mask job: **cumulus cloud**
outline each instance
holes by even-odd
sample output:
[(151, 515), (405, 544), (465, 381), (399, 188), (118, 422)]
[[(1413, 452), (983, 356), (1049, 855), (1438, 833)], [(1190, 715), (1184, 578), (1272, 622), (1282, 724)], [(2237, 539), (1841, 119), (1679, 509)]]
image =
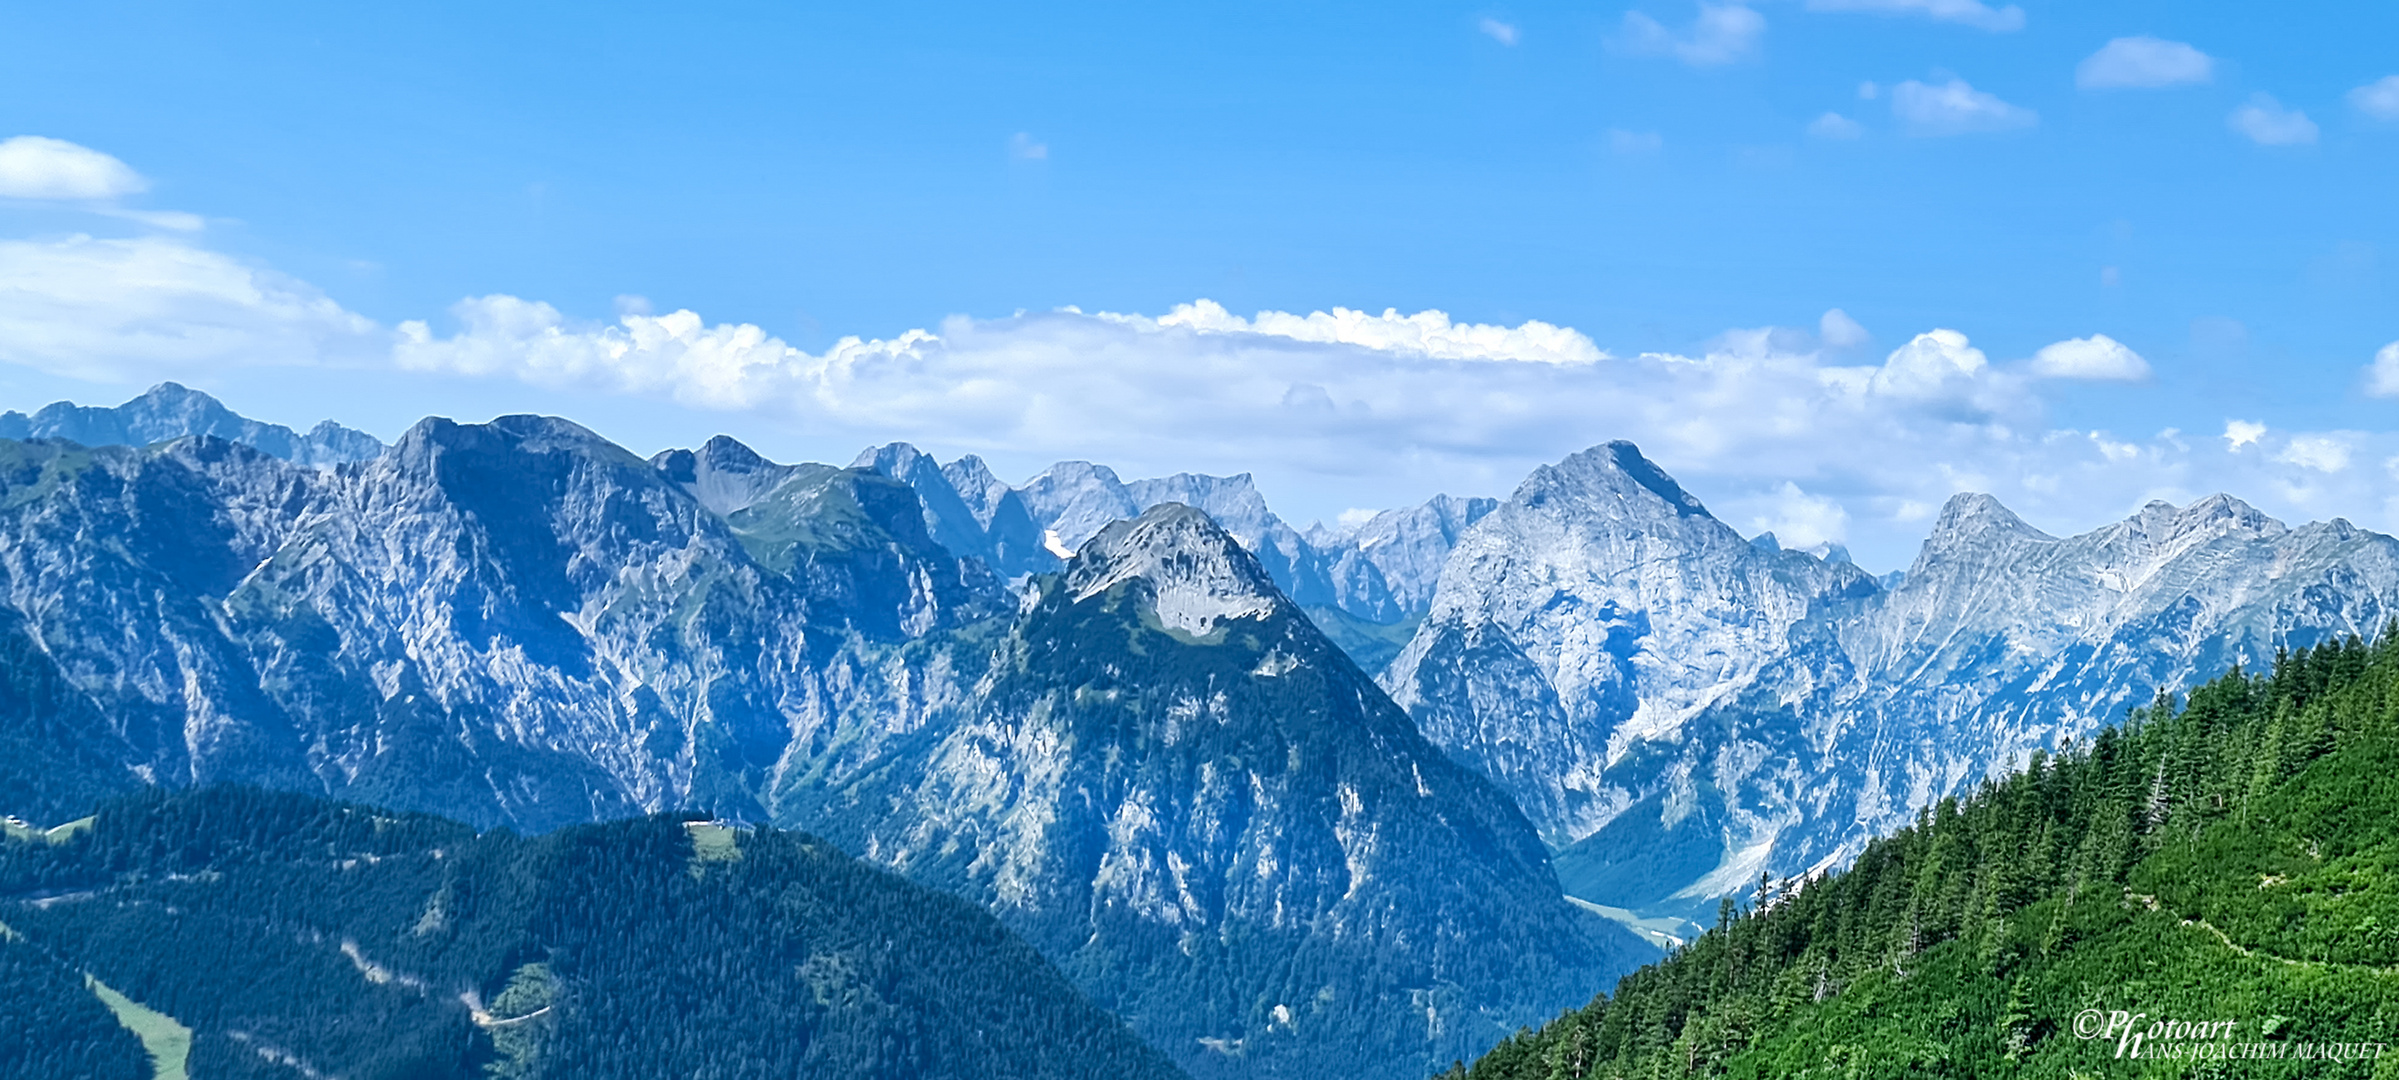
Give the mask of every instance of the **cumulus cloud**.
[(2088, 89), (2157, 88), (2210, 82), (2213, 77), (2214, 59), (2191, 45), (2144, 36), (2114, 38), (2077, 67), (2077, 86)]
[(1860, 138), (1864, 133), (1864, 127), (1857, 122), (1834, 112), (1827, 111), (1808, 124), (1807, 131), (1813, 137), (1835, 140), (1850, 140)]
[(2229, 127), (2262, 146), (2284, 146), (2313, 144), (2317, 139), (2320, 129), (2303, 111), (2285, 108), (2271, 95), (2261, 93), (2253, 96), (2250, 102), (2234, 110), (2226, 119)]
[(1510, 46), (1517, 45), (1519, 38), (1519, 27), (1493, 17), (1483, 17), (1477, 26), (1480, 32), (1503, 45)]
[(2394, 74), (2349, 91), (2347, 98), (2354, 108), (2374, 118), (2389, 121), (2399, 121), (2399, 74)]
[(1978, 0), (1807, 0), (1807, 10), (1822, 12), (1847, 12), (1889, 15), (1910, 15), (1961, 24), (1992, 32), (2008, 32), (2020, 29), (2025, 25), (2025, 12), (2016, 5), (1994, 8)]
[(2379, 349), (2367, 369), (2367, 391), (2370, 395), (2380, 397), (2399, 397), (2399, 341), (2395, 341)]
[(1764, 498), (1765, 510), (1749, 518), (1752, 529), (1773, 533), (1780, 547), (1804, 549), (1844, 541), (1847, 537), (1849, 514), (1845, 508), (1832, 499), (1810, 494), (1791, 481), (1785, 481), (1771, 489)]
[[(2054, 397), (2072, 386), (2042, 371), (2122, 374), (2127, 365), (2094, 336), (2062, 360), (1996, 364), (1961, 331), (1933, 328), (1864, 363), (1825, 348), (1863, 345), (1864, 329), (1830, 311), (1811, 333), (1774, 327), (1728, 332), (1697, 352), (1613, 355), (1576, 329), (1541, 322), (1481, 323), (1434, 311), (1233, 312), (1203, 300), (1153, 315), (1056, 311), (993, 319), (953, 318), (924, 329), (802, 350), (757, 326), (624, 302), (612, 318), (584, 320), (535, 300), (496, 295), (460, 302), (444, 320), (379, 327), (302, 284), (172, 238), (105, 240), (0, 243), (0, 360), (84, 376), (99, 368), (132, 382), (245, 363), (372, 365), (449, 381), (499, 380), (686, 409), (745, 438), (782, 433), (819, 459), (845, 459), (858, 446), (905, 438), (941, 454), (981, 453), (1006, 475), (1025, 476), (1060, 458), (1104, 460), (1127, 474), (1252, 471), (1286, 516), (1332, 518), (1349, 508), (1414, 504), (1434, 492), (1505, 494), (1534, 466), (1615, 437), (1635, 440), (1727, 520), (1772, 529), (1794, 546), (1842, 540), (1871, 568), (1904, 565), (1940, 503), (1959, 490), (1988, 491), (2052, 532), (2093, 527), (2157, 498), (2181, 502), (2226, 489), (2288, 519), (2347, 515), (2373, 528), (2397, 525), (2399, 474), (2353, 466), (2399, 456), (2399, 432), (2276, 431), (2257, 421), (2229, 421), (2222, 440), (2068, 430), (2048, 420)], [(2399, 373), (2399, 354), (2375, 362)]]
[(1946, 136), (2012, 130), (2035, 126), (2039, 119), (2035, 112), (2006, 102), (1990, 93), (1974, 89), (1962, 79), (1953, 78), (1937, 86), (1913, 80), (1904, 81), (1891, 89), (1892, 112), (1909, 134), (1920, 136)]
[(1824, 312), (1819, 321), (1818, 336), (1823, 343), (1834, 348), (1847, 348), (1863, 345), (1872, 339), (1866, 328), (1838, 307)]
[(2276, 456), (2276, 460), (2318, 472), (2330, 474), (2342, 472), (2349, 466), (2352, 450), (2349, 438), (2339, 434), (2303, 435), (2292, 437)]
[(1697, 19), (1687, 30), (1677, 31), (1638, 11), (1625, 14), (1619, 46), (1636, 53), (1672, 56), (1694, 67), (1722, 66), (1754, 57), (1767, 25), (1762, 15), (1742, 3), (1713, 4), (1702, 1)]
[(309, 285), (171, 238), (99, 239), (79, 234), (61, 239), (0, 241), (0, 361), (86, 379), (129, 382), (184, 377), (237, 365), (309, 364), (333, 360), (380, 360), (385, 340), (373, 322), (346, 310)]
[(2036, 375), (2053, 378), (2104, 381), (2138, 381), (2148, 377), (2151, 370), (2146, 360), (2126, 346), (2105, 335), (2095, 334), (2089, 337), (2065, 340), (2044, 347), (2035, 354), (2030, 367)]
[(109, 200), (146, 190), (147, 182), (127, 165), (113, 156), (66, 141), (38, 136), (17, 136), (0, 142), (0, 197), (45, 200)]

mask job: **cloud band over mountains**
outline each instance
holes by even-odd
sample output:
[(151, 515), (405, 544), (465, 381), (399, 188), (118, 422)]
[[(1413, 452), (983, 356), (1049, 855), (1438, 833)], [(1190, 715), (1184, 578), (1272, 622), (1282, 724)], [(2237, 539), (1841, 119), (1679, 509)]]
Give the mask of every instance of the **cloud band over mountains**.
[[(749, 323), (711, 323), (690, 310), (651, 314), (636, 302), (612, 321), (576, 319), (543, 302), (502, 295), (460, 301), (442, 327), (414, 319), (389, 328), (349, 311), (310, 286), (174, 237), (0, 242), (0, 361), (125, 384), (204, 377), (231, 364), (368, 367), (447, 379), (497, 380), (639, 398), (809, 433), (837, 456), (851, 445), (904, 438), (946, 455), (973, 452), (1026, 469), (1063, 457), (1102, 460), (1134, 473), (1251, 470), (1299, 517), (1415, 501), (1436, 492), (1503, 493), (1533, 465), (1609, 438), (1630, 438), (1704, 494), (1718, 514), (1744, 530), (1774, 529), (1787, 545), (1841, 540), (1886, 563), (1903, 562), (1938, 503), (1957, 490), (1990, 491), (2038, 522), (2065, 529), (2112, 518), (2152, 497), (2181, 502), (2225, 488), (2292, 518), (2348, 515), (2368, 525), (2399, 526), (2399, 437), (2389, 433), (2277, 431), (2249, 417), (2194, 417), (2188, 431), (2117, 433), (2052, 426), (2049, 405), (2064, 382), (2146, 380), (2150, 366), (2132, 347), (2099, 334), (2065, 339), (2026, 358), (1991, 358), (1955, 329), (1912, 335), (1880, 360), (1856, 355), (1868, 329), (1835, 312), (1814, 329), (1731, 330), (1696, 355), (1613, 355), (1581, 331), (1534, 321), (1508, 326), (1459, 322), (1440, 312), (1233, 313), (1205, 299), (1153, 315), (1061, 311), (947, 320), (935, 327), (806, 352)], [(2385, 349), (2370, 388), (2399, 387), (2399, 355)]]

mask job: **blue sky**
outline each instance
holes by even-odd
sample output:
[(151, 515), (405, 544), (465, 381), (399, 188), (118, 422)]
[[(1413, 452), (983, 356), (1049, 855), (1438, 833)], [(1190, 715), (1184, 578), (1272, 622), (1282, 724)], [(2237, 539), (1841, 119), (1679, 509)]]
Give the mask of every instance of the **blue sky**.
[[(1981, 4), (1971, 0), (1799, 0), (1751, 4), (803, 6), (412, 5), (405, 8), (22, 4), (5, 16), (11, 63), (0, 67), (0, 137), (37, 136), (112, 157), (139, 179), (78, 197), (0, 197), (0, 229), (20, 280), (81, 281), (76, 297), (0, 304), (0, 405), (110, 399), (167, 376), (220, 392), (239, 409), (294, 423), (332, 414), (390, 437), (418, 413), (563, 412), (645, 451), (724, 429), (783, 456), (845, 459), (862, 442), (904, 438), (1025, 472), (1063, 455), (1119, 462), (1128, 471), (1247, 469), (1298, 520), (1464, 488), (1503, 493), (1524, 468), (1608, 437), (1635, 436), (1738, 526), (1810, 530), (1903, 563), (1941, 490), (1980, 480), (2045, 528), (2086, 528), (2150, 497), (2204, 494), (2215, 479), (2278, 513), (2396, 526), (2384, 454), (2394, 407), (2365, 371), (2399, 324), (2399, 82), (2399, 5)], [(1906, 405), (1870, 457), (1923, 442), (1919, 473), (1760, 440), (1737, 430), (1778, 401), (1742, 397), (1734, 373), (1680, 392), (1677, 373), (1598, 364), (1574, 393), (1644, 394), (1723, 430), (1594, 404), (1586, 426), (1507, 402), (1458, 426), (1363, 405), (1378, 378), (1458, 402), (1547, 392), (1481, 367), (1415, 384), (1373, 366), (1426, 358), (1378, 337), (1314, 341), (1217, 326), (1217, 371), (1330, 364), (1273, 394), (1209, 403), (1123, 367), (1184, 365), (1192, 334), (1011, 319), (1070, 307), (1157, 319), (1205, 297), (1232, 312), (1439, 311), (1461, 324), (1569, 326), (1608, 356), (1806, 353), (1816, 368), (1870, 367), (1935, 327), (1963, 332), (1993, 373), (2022, 372), (2043, 346), (2102, 333), (2142, 358), (2142, 379), (2036, 378)], [(492, 295), (552, 306), (563, 333), (600, 334), (623, 315), (690, 310), (821, 358), (844, 336), (1011, 340), (961, 376), (930, 360), (848, 411), (791, 405), (789, 385), (698, 394), (683, 382), (522, 361), (529, 338), (473, 333), (453, 305)], [(975, 386), (1018, 378), (1074, 387), (1107, 355), (1112, 423), (1047, 400), (996, 415)], [(114, 315), (165, 263), (294, 289), (264, 311), (203, 284)], [(2134, 471), (2096, 481), (2036, 449), (2063, 431), (2157, 451), (2160, 466), (2074, 444)], [(1334, 406), (1304, 440), (1269, 436), (1285, 412), (1228, 420), (1216, 411), (1322, 395)], [(396, 363), (390, 341), (413, 319), (452, 353)], [(92, 335), (46, 325), (111, 320), (180, 330)], [(149, 245), (132, 254), (77, 256), (74, 237)], [(2095, 53), (2128, 36), (2151, 40), (2095, 73)], [(1856, 428), (1797, 425), (1788, 438), (1842, 440)], [(2271, 432), (2253, 441), (2219, 435), (2236, 418)], [(1872, 337), (1825, 332), (1836, 307)], [(2065, 480), (2005, 491), (2026, 469)], [(1792, 328), (1743, 346), (1728, 331)], [(902, 407), (928, 394), (977, 407)], [(2342, 467), (2301, 444), (2333, 439)]]

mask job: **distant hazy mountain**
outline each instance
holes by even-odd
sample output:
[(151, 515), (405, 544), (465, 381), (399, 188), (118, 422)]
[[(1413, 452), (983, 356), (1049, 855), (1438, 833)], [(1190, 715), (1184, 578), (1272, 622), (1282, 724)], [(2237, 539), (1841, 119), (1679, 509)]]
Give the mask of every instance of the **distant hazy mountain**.
[(2121, 718), (2126, 705), (2339, 633), (2372, 633), (2399, 610), (2399, 542), (2335, 521), (2292, 530), (2223, 495), (2179, 509), (2158, 502), (2121, 524), (2063, 540), (2034, 531), (1986, 495), (1952, 499), (1914, 565), (1889, 588), (1846, 563), (1746, 542), (1629, 445), (1617, 442), (1536, 471), (1505, 504), (1466, 532), (1444, 568), (1431, 615), (1381, 680), (1432, 741), (1506, 787), (1561, 853), (1560, 875), (1575, 894), (1616, 906), (1696, 909), (1769, 869), (1778, 875), (1838, 864), (1939, 796), (1960, 792), (2032, 751)]
[(0, 439), (62, 438), (88, 446), (113, 445), (141, 446), (194, 435), (208, 435), (251, 446), (274, 456), (302, 464), (320, 465), (368, 459), (380, 454), (385, 447), (371, 435), (325, 420), (304, 435), (282, 426), (250, 420), (234, 414), (209, 395), (167, 381), (119, 407), (78, 406), (62, 400), (28, 415), (15, 411), (0, 413)]
[(1132, 518), (1151, 507), (1171, 502), (1202, 509), (1256, 557), (1283, 592), (1310, 611), (1335, 610), (1363, 624), (1382, 626), (1410, 623), (1429, 608), (1440, 567), (1461, 531), (1498, 504), (1493, 499), (1438, 496), (1422, 506), (1384, 512), (1351, 533), (1302, 533), (1273, 513), (1247, 473), (1224, 478), (1191, 473), (1127, 482), (1106, 466), (1077, 461), (1059, 463), (1016, 488), (995, 479), (980, 460), (969, 455), (944, 467), (906, 443), (867, 449), (852, 463), (908, 483), (919, 492), (933, 536), (956, 553), (978, 557), (1004, 576), (1057, 569), (1068, 555), (1109, 523)]

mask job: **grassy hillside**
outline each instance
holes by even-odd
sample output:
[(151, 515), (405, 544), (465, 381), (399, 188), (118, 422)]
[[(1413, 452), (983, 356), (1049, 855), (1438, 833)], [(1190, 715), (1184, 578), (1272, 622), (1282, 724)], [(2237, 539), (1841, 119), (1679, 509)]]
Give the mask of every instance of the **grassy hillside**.
[(186, 1051), (193, 1077), (748, 1077), (752, 1076), (1170, 1078), (1180, 1074), (985, 912), (864, 865), (803, 834), (700, 825), (666, 817), (571, 828), (536, 838), (475, 830), (443, 819), (245, 789), (139, 793), (103, 807), (90, 827), (64, 835), (0, 838), (0, 1048), (0, 1076), (150, 1076), (142, 1044), (109, 1016), (129, 1017), (161, 1062)]
[(2370, 646), (2353, 639), (2282, 657), (2269, 677), (2236, 671), (2193, 692), (2187, 705), (2163, 698), (2092, 741), (1922, 814), (1915, 826), (1870, 847), (1848, 872), (1797, 886), (1767, 880), (1747, 910), (1726, 909), (1718, 927), (1667, 960), (1629, 976), (1612, 996), (1507, 1042), (1459, 1073), (1477, 1080), (1676, 1076), (1796, 1077), (2399, 1076), (2399, 970), (2399, 633)]

